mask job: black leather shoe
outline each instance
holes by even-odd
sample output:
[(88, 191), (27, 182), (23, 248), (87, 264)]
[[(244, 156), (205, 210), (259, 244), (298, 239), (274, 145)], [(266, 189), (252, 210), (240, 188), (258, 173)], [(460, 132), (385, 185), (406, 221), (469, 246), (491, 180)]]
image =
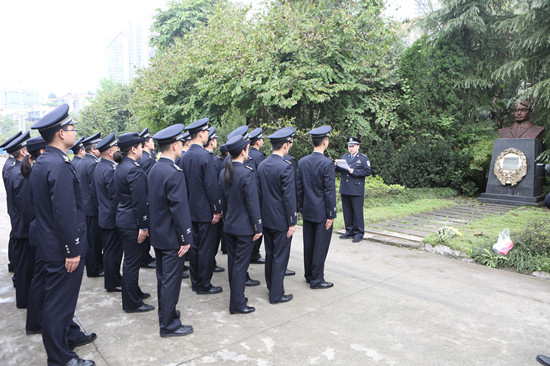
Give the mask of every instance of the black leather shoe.
[(90, 333), (83, 336), (85, 337), (80, 340), (80, 341), (74, 344), (69, 343), (69, 349), (74, 350), (74, 348), (88, 344), (94, 341), (97, 337), (98, 336), (94, 333)]
[(170, 333), (160, 333), (160, 337), (164, 338), (173, 337), (184, 336), (193, 333), (193, 327), (189, 325), (183, 325), (175, 331)]
[(143, 293), (140, 298), (142, 300), (149, 299), (151, 296), (151, 294), (149, 293)]
[(136, 309), (130, 310), (126, 310), (127, 313), (147, 312), (155, 309), (155, 307), (154, 306), (146, 304), (143, 305)]
[(106, 290), (108, 292), (122, 292), (122, 290), (121, 286), (117, 286)]
[(223, 290), (221, 286), (212, 286), (209, 290), (205, 291), (197, 290), (196, 293), (200, 295), (204, 295), (215, 294), (221, 293)]
[(92, 278), (104, 277), (104, 273), (102, 270), (101, 272), (97, 274), (87, 275), (87, 277)]
[(342, 239), (352, 239), (353, 237), (353, 235), (343, 234), (345, 235), (340, 235), (339, 238)]
[(42, 329), (38, 329), (36, 330), (26, 330), (26, 335), (42, 334)]
[(546, 366), (550, 366), (550, 357), (549, 357), (542, 355), (538, 355), (536, 358), (537, 361), (541, 364)]
[(250, 263), (255, 264), (265, 264), (265, 259), (260, 256), (259, 256), (255, 258), (250, 261)]
[(352, 243), (356, 243), (362, 241), (362, 236), (354, 236), (352, 241), (354, 242)]
[(296, 274), (296, 272), (292, 270), (286, 269), (285, 272), (285, 276), (292, 276)]
[(293, 295), (291, 294), (285, 295), (287, 294), (283, 294), (283, 295), (279, 300), (275, 301), (270, 301), (271, 304), (275, 304), (287, 302), (293, 299)]
[(240, 310), (234, 311), (230, 311), (230, 314), (237, 314), (235, 313), (243, 314), (247, 314), (251, 313), (255, 311), (255, 308), (253, 307), (246, 306), (246, 307)]
[(245, 285), (250, 287), (255, 286), (256, 286), (260, 285), (260, 281), (251, 279), (250, 279), (245, 282)]
[(183, 267), (183, 271), (187, 271), (191, 268), (189, 266), (185, 265)]
[(95, 364), (95, 362), (91, 360), (87, 360), (79, 358), (80, 357), (75, 357), (63, 365), (66, 366), (94, 366)]
[(223, 272), (226, 270), (224, 268), (217, 266), (216, 266), (213, 271), (214, 272), (218, 272), (216, 273)]
[(325, 289), (330, 288), (334, 286), (333, 283), (329, 282), (323, 282), (318, 285), (314, 286), (310, 286), (311, 289)]
[(190, 276), (188, 272), (183, 272), (182, 275), (182, 279), (188, 279)]
[(155, 269), (156, 267), (156, 261), (153, 261), (149, 263), (144, 265), (141, 265), (141, 268), (148, 269)]

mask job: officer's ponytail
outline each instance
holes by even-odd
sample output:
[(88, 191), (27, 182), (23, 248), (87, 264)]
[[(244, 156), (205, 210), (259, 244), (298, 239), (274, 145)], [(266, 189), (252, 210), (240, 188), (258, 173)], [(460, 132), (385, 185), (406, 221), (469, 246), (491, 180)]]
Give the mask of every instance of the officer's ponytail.
[(231, 158), (227, 159), (224, 175), (224, 181), (227, 187), (230, 188), (231, 186), (234, 173), (234, 170), (232, 162), (232, 158), (237, 156), (232, 156)]
[[(20, 166), (22, 176), (27, 179), (29, 177), (32, 170), (32, 165), (35, 160), (42, 154), (42, 149), (41, 149), (34, 151), (29, 154), (26, 155), (23, 159)], [(32, 163), (31, 161), (32, 158)]]

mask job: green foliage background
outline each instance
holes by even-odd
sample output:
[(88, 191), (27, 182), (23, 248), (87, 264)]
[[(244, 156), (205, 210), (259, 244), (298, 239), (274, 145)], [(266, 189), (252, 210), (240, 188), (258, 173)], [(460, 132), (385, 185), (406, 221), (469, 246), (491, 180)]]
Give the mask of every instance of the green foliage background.
[(297, 159), (311, 151), (307, 130), (325, 124), (332, 125), (333, 131), (329, 155), (335, 158), (346, 152), (345, 137), (353, 135), (363, 139), (362, 149), (371, 159), (374, 174), (383, 178), (386, 183), (415, 187), (451, 187), (466, 195), (484, 190), (494, 139), (498, 136), (497, 129), (513, 123), (511, 107), (523, 97), (532, 97), (535, 110), (531, 120), (550, 129), (549, 117), (550, 97), (547, 68), (550, 52), (547, 36), (550, 26), (550, 0), (531, 1), (485, 0), (443, 0), (441, 7), (414, 25), (426, 34), (407, 48), (401, 25), (383, 16), (383, 0), (359, 0), (349, 1), (275, 0), (267, 2), (263, 10), (252, 14), (249, 8), (226, 0), (181, 0), (170, 2), (167, 9), (159, 9), (155, 18), (151, 44), (157, 47), (157, 55), (130, 85), (102, 84), (98, 96), (83, 113), (81, 130), (87, 134), (100, 129), (105, 132), (120, 132), (149, 127), (153, 132), (174, 123), (186, 124), (206, 116), (217, 126), (221, 143), (236, 126), (264, 127), (266, 136), (281, 126), (292, 125), (299, 129), (292, 153)]

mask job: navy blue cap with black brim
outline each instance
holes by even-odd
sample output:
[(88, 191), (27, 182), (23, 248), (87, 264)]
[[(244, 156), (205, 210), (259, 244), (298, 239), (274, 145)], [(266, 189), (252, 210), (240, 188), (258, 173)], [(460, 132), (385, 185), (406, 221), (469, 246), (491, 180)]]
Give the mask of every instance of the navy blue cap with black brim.
[(227, 137), (228, 142), (231, 138), (232, 138), (236, 136), (242, 136), (246, 139), (248, 136), (247, 137), (248, 126), (244, 125), (242, 126), (241, 126), (232, 131)]
[(262, 131), (263, 133), (263, 129), (260, 127), (253, 130), (253, 131), (248, 134), (248, 138), (249, 138), (252, 140), (256, 139), (257, 140), (263, 138)]
[(235, 136), (230, 139), (225, 145), (228, 151), (231, 155), (235, 155), (243, 151), (250, 142), (250, 141), (245, 139), (243, 136), (239, 135), (240, 136)]
[(132, 146), (143, 142), (143, 140), (139, 135), (137, 132), (132, 132), (128, 133), (122, 134), (118, 136), (118, 145), (121, 149), (128, 146)]
[(361, 144), (361, 140), (355, 137), (349, 137), (347, 140), (348, 146), (359, 145)]
[(78, 150), (82, 148), (83, 148), (82, 141), (86, 138), (83, 136), (77, 140), (76, 143), (69, 149), (75, 153), (77, 152), (74, 150)]
[(174, 124), (158, 132), (152, 136), (154, 140), (156, 140), (159, 145), (163, 145), (168, 144), (175, 142), (179, 140), (183, 140), (183, 133), (185, 126), (182, 124)]
[(313, 138), (317, 138), (328, 137), (330, 132), (332, 128), (329, 126), (323, 126), (316, 128), (308, 132), (312, 137)]
[(151, 137), (150, 132), (149, 134), (149, 129), (148, 127), (146, 128), (139, 134), (142, 139), (146, 140)]
[(45, 140), (40, 136), (33, 138), (26, 141), (25, 146), (29, 154), (30, 153), (31, 154), (35, 152), (45, 148)]
[(90, 145), (99, 143), (102, 139), (101, 138), (101, 132), (99, 132), (83, 140), (82, 143), (84, 146), (88, 146)]
[(62, 128), (67, 125), (73, 125), (78, 122), (72, 120), (68, 113), (69, 109), (69, 104), (62, 104), (47, 114), (38, 121), (31, 126), (31, 129), (37, 129), (41, 134), (46, 133), (52, 131), (56, 131)]
[(103, 152), (118, 144), (117, 143), (116, 138), (114, 133), (111, 133), (103, 139), (97, 144), (95, 148), (101, 152)]
[(22, 132), (21, 130), (14, 135), (10, 137), (6, 140), (0, 145), (0, 148), (4, 148), (8, 145), (15, 139), (20, 136), (21, 136)]
[(274, 132), (274, 133), (266, 137), (272, 142), (281, 142), (279, 141), (289, 142), (293, 139), (292, 138), (296, 132), (296, 129), (293, 127), (285, 127), (283, 128), (278, 130)]
[(30, 134), (28, 131), (23, 133), (6, 146), (5, 149), (8, 154), (12, 154), (19, 150), (24, 146), (24, 142), (26, 141), (30, 138)]
[(208, 118), (204, 118), (199, 120), (192, 123), (186, 127), (185, 126), (185, 130), (189, 131), (190, 134), (193, 134), (208, 129), (208, 124), (209, 120)]

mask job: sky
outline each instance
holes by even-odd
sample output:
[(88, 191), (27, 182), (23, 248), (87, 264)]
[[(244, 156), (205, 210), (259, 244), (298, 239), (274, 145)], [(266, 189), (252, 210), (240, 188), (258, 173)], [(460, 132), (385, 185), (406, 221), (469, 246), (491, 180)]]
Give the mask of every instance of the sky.
[[(0, 4), (0, 88), (17, 89), (32, 89), (44, 94), (52, 92), (59, 96), (68, 93), (82, 93), (95, 90), (99, 85), (99, 81), (105, 76), (104, 57), (104, 49), (110, 41), (132, 21), (136, 22), (153, 16), (157, 8), (166, 8), (167, 0), (98, 0), (90, 1), (68, 0), (2, 0)], [(387, 13), (399, 19), (411, 12), (412, 0), (388, 0), (390, 5)], [(257, 6), (262, 0), (238, 0), (242, 3), (250, 3)]]

